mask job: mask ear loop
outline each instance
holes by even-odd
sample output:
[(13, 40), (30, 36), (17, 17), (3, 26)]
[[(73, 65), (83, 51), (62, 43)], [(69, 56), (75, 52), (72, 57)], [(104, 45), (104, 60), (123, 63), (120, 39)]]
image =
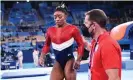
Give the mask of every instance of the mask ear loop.
[(95, 23), (92, 22), (89, 27), (88, 29)]

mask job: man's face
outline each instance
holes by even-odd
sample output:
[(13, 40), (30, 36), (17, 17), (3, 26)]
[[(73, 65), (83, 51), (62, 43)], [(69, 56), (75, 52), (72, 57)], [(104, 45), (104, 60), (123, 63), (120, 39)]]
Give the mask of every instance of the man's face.
[(60, 11), (55, 11), (54, 15), (54, 19), (57, 26), (58, 24), (59, 26), (63, 25), (66, 20), (66, 16), (65, 13), (64, 13)]
[(92, 25), (93, 25), (92, 21), (89, 21), (89, 15), (86, 15), (84, 21), (84, 23), (87, 28), (89, 33), (91, 33), (93, 30)]

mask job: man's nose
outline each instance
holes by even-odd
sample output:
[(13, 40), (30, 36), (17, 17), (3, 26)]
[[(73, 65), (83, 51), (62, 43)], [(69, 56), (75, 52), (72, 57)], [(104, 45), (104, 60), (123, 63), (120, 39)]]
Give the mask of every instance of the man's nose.
[(57, 17), (56, 20), (57, 22), (59, 19), (59, 17)]

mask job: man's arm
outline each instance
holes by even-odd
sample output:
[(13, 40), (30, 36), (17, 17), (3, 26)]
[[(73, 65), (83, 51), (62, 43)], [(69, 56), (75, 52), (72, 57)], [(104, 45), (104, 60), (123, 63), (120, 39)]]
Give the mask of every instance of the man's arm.
[(119, 70), (117, 69), (107, 69), (106, 72), (107, 76), (108, 74), (109, 79), (107, 80), (120, 80), (120, 78), (118, 74), (119, 74)]
[(88, 51), (90, 51), (91, 47), (91, 43), (90, 43), (86, 40), (85, 39), (83, 35), (82, 36), (82, 37), (85, 49)]

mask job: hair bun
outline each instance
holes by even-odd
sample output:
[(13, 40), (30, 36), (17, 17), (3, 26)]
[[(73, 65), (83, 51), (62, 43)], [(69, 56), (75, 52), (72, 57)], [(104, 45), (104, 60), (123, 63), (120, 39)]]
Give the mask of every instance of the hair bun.
[(60, 8), (64, 8), (65, 9), (66, 8), (65, 4), (62, 4), (58, 6), (57, 5), (56, 9)]
[(68, 11), (66, 6), (64, 5), (66, 4), (62, 4), (58, 6), (57, 6), (55, 11), (61, 11), (65, 13), (66, 14), (68, 14)]

